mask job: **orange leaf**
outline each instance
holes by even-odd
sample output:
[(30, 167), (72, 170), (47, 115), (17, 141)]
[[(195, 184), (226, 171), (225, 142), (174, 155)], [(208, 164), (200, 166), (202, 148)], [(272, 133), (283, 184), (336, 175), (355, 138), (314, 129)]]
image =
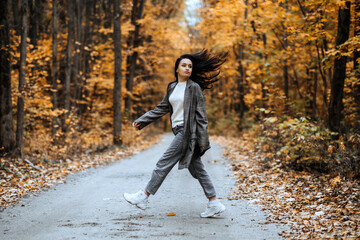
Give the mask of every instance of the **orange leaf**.
[(166, 215), (169, 216), (176, 216), (176, 214), (172, 212), (170, 212)]

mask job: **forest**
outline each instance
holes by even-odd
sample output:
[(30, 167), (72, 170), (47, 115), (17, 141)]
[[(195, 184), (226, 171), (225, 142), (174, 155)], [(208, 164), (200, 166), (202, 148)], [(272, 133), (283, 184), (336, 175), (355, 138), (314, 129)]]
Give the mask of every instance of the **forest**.
[[(285, 169), (342, 176), (348, 179), (359, 179), (360, 172), (360, 1), (316, 0), (240, 0), (203, 0), (196, 16), (196, 23), (190, 23), (186, 15), (186, 1), (176, 0), (51, 0), (1, 0), (0, 5), (0, 80), (0, 147), (1, 155), (0, 168), (2, 185), (24, 183), (32, 176), (24, 174), (32, 169), (68, 165), (77, 154), (106, 150), (114, 146), (124, 149), (139, 142), (144, 136), (135, 131), (131, 126), (132, 121), (158, 104), (163, 97), (168, 83), (174, 80), (174, 63), (177, 57), (184, 53), (192, 53), (207, 49), (215, 54), (228, 53), (227, 61), (222, 67), (218, 82), (210, 89), (205, 91), (210, 134), (220, 136), (238, 137), (249, 133), (256, 141), (256, 149), (266, 153), (267, 158), (279, 160)], [(161, 119), (151, 131), (171, 130), (167, 119)], [(149, 136), (156, 134), (149, 131)]]

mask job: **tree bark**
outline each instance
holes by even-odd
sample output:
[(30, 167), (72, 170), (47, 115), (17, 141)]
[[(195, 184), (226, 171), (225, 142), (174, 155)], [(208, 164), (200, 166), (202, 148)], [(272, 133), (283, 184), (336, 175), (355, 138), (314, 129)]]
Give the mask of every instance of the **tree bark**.
[(69, 18), (68, 22), (68, 26), (67, 47), (67, 59), (65, 73), (65, 108), (68, 112), (67, 115), (70, 111), (70, 86), (72, 77), (72, 53), (74, 33), (74, 11), (73, 2), (74, 1), (70, 0), (68, 2), (68, 18)]
[[(243, 118), (246, 107), (244, 99), (244, 88), (245, 70), (243, 65), (244, 55), (244, 46), (242, 43), (238, 52), (235, 48), (234, 50), (238, 63), (238, 67), (237, 72), (238, 70), (239, 76), (237, 82), (237, 88), (239, 99), (238, 109), (239, 113), (239, 119), (240, 121), (238, 125), (238, 130), (242, 130), (242, 118)], [(245, 28), (245, 24), (247, 20), (248, 12), (247, 5), (248, 7), (248, 0), (243, 1), (245, 5), (244, 16), (244, 30)]]
[[(287, 57), (286, 55), (284, 62), (283, 70), (284, 82), (284, 88), (285, 106), (285, 112), (287, 113), (289, 109), (289, 87), (288, 68)], [(284, 43), (285, 54), (287, 54), (287, 49), (288, 45), (287, 38), (287, 30), (284, 25), (284, 40), (283, 45)], [(285, 11), (289, 10), (288, 9), (288, 4), (287, 0), (285, 0), (284, 5)]]
[(13, 20), (14, 29), (16, 30), (16, 34), (19, 35), (21, 30), (21, 24), (19, 18), (19, 1), (17, 0), (11, 0), (11, 4)]
[(86, 80), (89, 76), (90, 72), (90, 50), (91, 38), (93, 31), (93, 25), (94, 24), (90, 25), (91, 18), (92, 20), (91, 14), (93, 13), (91, 13), (93, 2), (93, 0), (90, 0), (86, 1), (86, 19), (84, 37), (84, 44), (83, 44), (85, 49), (84, 50), (84, 72), (85, 78)]
[(320, 72), (321, 78), (323, 82), (323, 87), (324, 87), (322, 95), (323, 95), (323, 100), (326, 107), (327, 109), (328, 107), (328, 95), (327, 97), (328, 86), (326, 77), (326, 73), (325, 69), (323, 72), (322, 68), (320, 55), (319, 50), (319, 48), (316, 44), (317, 52), (317, 57), (318, 67)]
[(20, 58), (19, 81), (19, 92), (20, 94), (18, 98), (17, 105), (17, 119), (16, 142), (16, 146), (18, 151), (18, 155), (22, 157), (23, 143), (24, 119), (25, 114), (24, 109), (24, 91), (26, 67), (26, 59), (27, 51), (26, 51), (28, 31), (28, 25), (27, 21), (28, 13), (28, 0), (22, 0), (21, 13), (21, 19), (22, 24), (21, 29)]
[[(58, 71), (58, 63), (57, 59), (58, 43), (57, 39), (58, 31), (58, 19), (57, 0), (53, 0), (53, 28), (52, 35), (53, 44), (52, 48), (53, 52), (52, 59), (52, 91), (53, 97), (52, 95), (53, 111), (55, 111), (58, 107), (58, 95), (57, 91), (58, 91), (57, 87)], [(52, 132), (53, 136), (55, 135), (58, 127), (58, 118), (55, 116), (53, 116), (52, 123)]]
[(111, 9), (112, 9), (112, 1), (108, 0), (104, 0), (103, 2), (103, 6), (105, 14), (104, 28), (111, 28), (112, 26), (112, 17), (113, 17)]
[(133, 88), (133, 84), (135, 75), (137, 56), (138, 58), (138, 52), (133, 50), (140, 46), (141, 42), (140, 36), (140, 24), (137, 23), (137, 19), (138, 20), (142, 19), (143, 15), (143, 11), (145, 3), (145, 0), (134, 0), (133, 5), (132, 15), (131, 19), (131, 23), (135, 26), (135, 30), (129, 36), (130, 41), (129, 42), (133, 51), (131, 55), (127, 58), (127, 67), (126, 84), (126, 88), (128, 92), (128, 93), (125, 100), (125, 111), (128, 115), (130, 118), (131, 112), (132, 94)]
[[(355, 12), (354, 21), (354, 36), (360, 36), (360, 0), (354, 0), (354, 14)], [(355, 87), (354, 92), (355, 106), (357, 106), (357, 114), (359, 118), (360, 116), (360, 84), (358, 83)], [(358, 80), (360, 79), (360, 75), (359, 62), (357, 61), (360, 61), (360, 51), (355, 51), (354, 53), (354, 57), (353, 62), (354, 60), (354, 65), (355, 75)]]
[[(328, 119), (329, 127), (331, 131), (337, 132), (341, 132), (340, 125), (342, 119), (343, 101), (342, 103), (343, 97), (344, 81), (346, 77), (346, 61), (347, 59), (344, 55), (339, 58), (335, 58), (334, 64), (333, 77), (331, 83), (331, 91), (330, 102), (328, 112), (329, 112)], [(338, 20), (338, 27), (336, 39), (336, 46), (340, 45), (347, 41), (349, 37), (350, 19), (350, 1), (346, 1), (346, 8), (339, 7)]]
[(121, 132), (121, 90), (122, 72), (121, 63), (122, 65), (121, 50), (121, 19), (120, 0), (113, 0), (114, 6), (114, 41), (115, 59), (114, 82), (113, 103), (114, 107), (113, 124), (113, 143), (117, 145), (122, 145)]
[(12, 107), (11, 76), (10, 49), (9, 51), (10, 43), (9, 13), (8, 4), (8, 0), (0, 0), (0, 27), (0, 36), (0, 101), (0, 153), (7, 153), (13, 150), (15, 143), (14, 139), (13, 122)]
[(314, 83), (312, 97), (312, 119), (315, 120), (317, 119), (316, 113), (317, 109), (317, 97), (316, 99), (317, 93), (318, 77), (317, 69), (316, 68), (314, 74), (313, 72), (314, 79)]
[(82, 82), (81, 59), (81, 46), (82, 40), (81, 42), (83, 29), (82, 26), (82, 5), (81, 0), (76, 0), (76, 30), (75, 48), (75, 54), (74, 59), (75, 63), (74, 72), (74, 87), (73, 98), (77, 107), (79, 107), (78, 100), (82, 99), (81, 98), (81, 86)]
[(29, 37), (31, 41), (31, 44), (36, 45), (37, 41), (38, 33), (38, 23), (40, 15), (40, 13), (38, 10), (40, 6), (35, 4), (35, 2), (31, 0), (30, 2), (29, 0)]

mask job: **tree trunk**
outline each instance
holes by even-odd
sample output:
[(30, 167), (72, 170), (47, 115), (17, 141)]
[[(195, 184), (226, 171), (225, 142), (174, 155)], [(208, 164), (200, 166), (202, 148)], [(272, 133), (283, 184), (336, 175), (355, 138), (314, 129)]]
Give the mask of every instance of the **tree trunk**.
[[(339, 58), (335, 58), (334, 64), (333, 77), (331, 83), (331, 92), (329, 108), (329, 114), (328, 118), (329, 126), (330, 130), (336, 132), (340, 132), (340, 123), (342, 119), (343, 101), (343, 94), (344, 82), (346, 75), (346, 61), (347, 59), (344, 55)], [(347, 9), (339, 7), (338, 20), (338, 29), (336, 39), (336, 46), (340, 45), (347, 41), (349, 37), (350, 19), (350, 2), (347, 0), (346, 5)]]
[(37, 41), (38, 33), (38, 21), (40, 22), (38, 18), (40, 17), (40, 14), (38, 10), (40, 6), (36, 5), (34, 1), (32, 0), (30, 0), (29, 3), (29, 37), (31, 41), (31, 44), (36, 45)]
[(13, 20), (14, 29), (16, 30), (16, 34), (19, 35), (21, 31), (21, 23), (19, 17), (19, 1), (17, 0), (11, 0), (11, 4)]
[[(240, 121), (242, 120), (246, 107), (244, 99), (244, 78), (245, 80), (244, 74), (244, 70), (242, 62), (244, 59), (243, 46), (241, 46), (238, 61), (239, 65), (238, 68), (238, 72), (239, 74), (237, 88), (239, 95), (239, 113)], [(239, 124), (239, 130), (241, 130), (241, 124)]]
[(313, 74), (314, 78), (314, 83), (312, 97), (312, 119), (315, 120), (317, 119), (316, 115), (317, 105), (317, 98), (316, 100), (317, 93), (318, 77), (317, 69), (316, 68)]
[[(238, 125), (238, 130), (242, 130), (242, 118), (243, 118), (246, 107), (244, 99), (244, 88), (245, 70), (243, 65), (244, 55), (244, 46), (242, 43), (240, 47), (239, 53), (237, 53), (236, 54), (237, 50), (235, 50), (235, 54), (237, 58), (238, 64), (238, 71), (239, 75), (237, 83), (237, 89), (239, 96), (239, 102), (238, 106), (239, 114), (239, 119), (240, 121)], [(244, 28), (245, 28), (245, 24), (247, 20), (248, 12), (247, 5), (248, 7), (248, 0), (245, 0), (244, 24)]]
[(323, 71), (322, 68), (321, 60), (319, 50), (319, 48), (316, 44), (317, 52), (317, 57), (318, 67), (320, 72), (321, 78), (323, 82), (323, 87), (324, 87), (322, 95), (323, 95), (323, 100), (326, 107), (327, 109), (328, 107), (328, 95), (327, 97), (328, 86), (326, 76), (326, 70)]
[(4, 27), (0, 27), (0, 152), (7, 153), (11, 151), (14, 147), (13, 117), (12, 112), (11, 72), (10, 55), (9, 45), (10, 43), (10, 38), (9, 17), (8, 0), (0, 0), (0, 25)]
[[(57, 78), (58, 80), (58, 63), (57, 59), (58, 43), (57, 39), (58, 31), (58, 25), (57, 0), (53, 0), (53, 30), (52, 32), (53, 44), (52, 48), (53, 52), (52, 61), (53, 59), (52, 70), (52, 92), (53, 96), (52, 100), (53, 104), (53, 110), (56, 110), (58, 107)], [(53, 116), (52, 123), (52, 132), (53, 136), (55, 135), (58, 127), (58, 118), (55, 116)]]
[(84, 37), (84, 44), (83, 44), (85, 48), (84, 53), (84, 71), (85, 79), (89, 78), (90, 70), (90, 55), (91, 49), (90, 51), (91, 38), (93, 31), (93, 25), (95, 24), (90, 25), (90, 22), (92, 18), (92, 14), (91, 11), (93, 3), (93, 0), (90, 0), (86, 1), (86, 19)]
[[(138, 55), (137, 51), (133, 51), (131, 55), (127, 58), (127, 67), (126, 84), (126, 88), (128, 92), (128, 95), (126, 96), (125, 103), (125, 111), (128, 115), (128, 117), (131, 117), (131, 106), (132, 98), (133, 84), (135, 75), (136, 63)], [(135, 24), (135, 29), (133, 33), (129, 35), (130, 39), (130, 42), (132, 50), (133, 50), (140, 46), (141, 40), (139, 35), (140, 29), (140, 24), (137, 23), (137, 19), (138, 20), (142, 19), (143, 15), (143, 11), (145, 3), (145, 0), (134, 0), (134, 2), (131, 21), (134, 26)]]
[(21, 30), (20, 57), (19, 80), (19, 92), (20, 94), (18, 98), (17, 107), (17, 120), (16, 141), (16, 145), (18, 152), (19, 156), (22, 156), (23, 142), (24, 120), (24, 114), (25, 116), (24, 107), (24, 91), (26, 67), (26, 59), (27, 51), (26, 51), (28, 31), (28, 25), (27, 21), (28, 13), (28, 0), (22, 0), (21, 13), (21, 23), (22, 21)]
[[(81, 100), (83, 100), (87, 98), (89, 94), (89, 92), (86, 87), (87, 81), (87, 80), (90, 76), (90, 54), (91, 52), (90, 47), (93, 31), (92, 29), (94, 24), (90, 25), (90, 22), (92, 17), (91, 12), (93, 4), (93, 0), (87, 0), (85, 3), (85, 24), (83, 41), (82, 48), (83, 57), (82, 64), (82, 72), (83, 70), (82, 79), (81, 96)], [(80, 108), (80, 112), (83, 113), (87, 110), (88, 103), (82, 103)]]
[[(354, 14), (355, 12), (354, 21), (354, 36), (360, 36), (360, 0), (354, 0)], [(359, 118), (360, 116), (360, 84), (358, 83), (354, 90), (355, 107), (356, 105), (357, 107), (357, 114)], [(360, 75), (359, 62), (357, 61), (360, 61), (360, 51), (355, 51), (354, 54), (354, 65), (355, 75), (358, 80), (360, 79)]]
[(69, 20), (68, 25), (67, 49), (67, 59), (65, 73), (65, 108), (68, 112), (67, 114), (69, 113), (70, 109), (70, 88), (72, 72), (72, 50), (73, 46), (72, 46), (74, 35), (74, 11), (73, 2), (74, 1), (70, 0), (68, 2), (68, 16)]
[(112, 26), (112, 10), (111, 12), (112, 6), (111, 7), (112, 1), (108, 0), (104, 0), (103, 5), (104, 10), (105, 14), (104, 28), (111, 28)]
[[(287, 57), (286, 55), (284, 62), (283, 70), (284, 82), (285, 108), (285, 112), (287, 113), (289, 109), (289, 87), (288, 68), (287, 61)], [(288, 36), (286, 27), (284, 25), (284, 40), (283, 45), (284, 43), (285, 54), (287, 54), (287, 44), (288, 46), (287, 40), (287, 36)], [(288, 9), (288, 4), (287, 0), (285, 0), (284, 5), (285, 10), (287, 11)]]
[(96, 2), (95, 6), (96, 10), (95, 8), (96, 23), (95, 27), (97, 34), (97, 38), (100, 39), (101, 39), (101, 35), (100, 31), (97, 31), (101, 28), (102, 24), (102, 7), (101, 0), (95, 0)]
[[(261, 100), (261, 104), (262, 108), (266, 109), (268, 107), (267, 102), (268, 97), (267, 96), (267, 89), (265, 87), (265, 82), (261, 80), (261, 93), (262, 91)], [(262, 38), (263, 42), (264, 50), (263, 58), (265, 63), (267, 62), (266, 48), (267, 42), (267, 38), (266, 34), (263, 34)], [(263, 113), (265, 115), (266, 115), (264, 111)]]
[(75, 55), (74, 59), (75, 63), (74, 72), (74, 89), (73, 96), (75, 103), (76, 106), (79, 107), (78, 102), (81, 98), (81, 86), (82, 82), (81, 61), (81, 49), (82, 29), (83, 31), (82, 24), (82, 5), (81, 0), (77, 0), (75, 1), (76, 5), (76, 30), (75, 49)]
[(114, 107), (113, 124), (113, 143), (117, 145), (122, 145), (121, 132), (121, 90), (122, 72), (121, 63), (122, 65), (121, 50), (121, 19), (120, 0), (114, 0), (114, 43), (115, 59), (114, 84), (113, 103)]
[[(283, 70), (284, 82), (284, 89), (285, 105), (285, 112), (287, 113), (289, 109), (288, 107), (289, 101), (289, 86), (288, 82), (289, 82), (288, 76), (288, 72), (287, 59), (285, 59), (284, 62)], [(285, 45), (285, 40), (284, 43)]]

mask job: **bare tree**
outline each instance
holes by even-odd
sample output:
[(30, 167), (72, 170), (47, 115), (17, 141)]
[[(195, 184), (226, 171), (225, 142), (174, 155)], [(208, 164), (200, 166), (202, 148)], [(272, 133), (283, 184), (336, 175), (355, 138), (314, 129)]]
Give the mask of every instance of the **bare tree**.
[(79, 107), (78, 106), (78, 102), (81, 98), (81, 92), (82, 86), (81, 88), (82, 80), (81, 53), (82, 33), (83, 29), (82, 25), (83, 5), (81, 0), (76, 0), (75, 2), (76, 8), (75, 6), (76, 12), (76, 26), (75, 47), (75, 53), (74, 60), (75, 64), (74, 69), (74, 85), (73, 98), (75, 102), (75, 106)]
[[(354, 3), (354, 9), (355, 14), (354, 19), (354, 36), (360, 36), (360, 0), (354, 0), (353, 5)], [(360, 51), (355, 51), (354, 54), (354, 60), (353, 58), (354, 64), (355, 75), (359, 80), (360, 76), (360, 72), (358, 59), (359, 61), (360, 59)], [(355, 104), (356, 102), (357, 109), (357, 113), (360, 118), (360, 85), (358, 84), (354, 90)]]
[(20, 30), (21, 26), (19, 16), (19, 1), (17, 0), (12, 0), (11, 3), (12, 12), (13, 22), (14, 29), (16, 30), (16, 34), (20, 34), (21, 28)]
[(122, 62), (121, 57), (121, 19), (120, 0), (114, 0), (114, 43), (115, 59), (115, 63), (114, 90), (113, 105), (114, 105), (113, 128), (113, 144), (122, 144), (121, 137), (121, 85), (122, 77), (121, 66)]
[(133, 86), (135, 74), (136, 63), (138, 56), (138, 52), (135, 50), (141, 45), (140, 32), (140, 25), (138, 22), (138, 20), (142, 19), (145, 2), (145, 0), (133, 0), (133, 6), (131, 19), (131, 23), (135, 26), (135, 30), (129, 33), (128, 46), (133, 50), (131, 54), (127, 57), (127, 67), (126, 84), (126, 88), (128, 92), (125, 101), (125, 110), (130, 118), (131, 112), (131, 107)]
[(8, 0), (0, 0), (0, 27), (0, 36), (0, 151), (5, 153), (9, 152), (13, 149), (14, 145), (13, 118), (12, 113), (11, 78), (11, 74), (10, 53), (9, 48), (10, 40), (9, 21), (9, 17)]
[(28, 0), (22, 0), (21, 11), (21, 29), (20, 58), (19, 81), (19, 92), (20, 94), (18, 98), (17, 107), (17, 119), (16, 142), (16, 146), (18, 150), (18, 154), (22, 157), (23, 142), (24, 120), (24, 114), (25, 116), (24, 107), (24, 93), (26, 66), (26, 58), (27, 52), (26, 48), (27, 44), (28, 28), (28, 23), (27, 19), (28, 15)]
[[(336, 132), (340, 132), (340, 123), (342, 119), (343, 102), (343, 97), (344, 81), (346, 77), (346, 63), (347, 59), (346, 56), (341, 56), (340, 58), (336, 58), (334, 62), (334, 66), (333, 77), (331, 83), (331, 92), (329, 108), (328, 121), (330, 130)], [(346, 1), (346, 8), (339, 7), (338, 20), (338, 27), (336, 39), (336, 46), (340, 45), (347, 41), (349, 37), (350, 21), (350, 1)]]
[[(58, 107), (57, 81), (58, 77), (58, 62), (57, 58), (58, 44), (57, 37), (58, 33), (58, 25), (57, 0), (53, 0), (53, 29), (52, 34), (53, 42), (52, 51), (53, 49), (52, 64), (52, 92), (53, 96), (52, 100), (53, 104), (53, 110), (56, 110)], [(58, 118), (54, 116), (52, 120), (52, 133), (54, 136), (56, 132), (58, 127)]]
[(70, 0), (68, 2), (68, 18), (69, 18), (68, 23), (68, 27), (67, 48), (67, 56), (65, 74), (65, 108), (68, 112), (69, 114), (70, 108), (70, 88), (72, 72), (72, 53), (74, 33), (74, 11), (73, 2), (74, 1)]

